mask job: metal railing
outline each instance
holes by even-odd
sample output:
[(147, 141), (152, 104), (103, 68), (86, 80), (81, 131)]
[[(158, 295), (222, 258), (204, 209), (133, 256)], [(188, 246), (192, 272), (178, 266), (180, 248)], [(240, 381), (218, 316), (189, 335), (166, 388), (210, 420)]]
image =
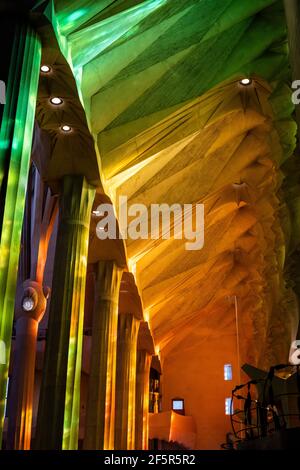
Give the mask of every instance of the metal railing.
[[(231, 419), (232, 433), (227, 434), (231, 436), (221, 447), (225, 449), (236, 448), (239, 442), (246, 440), (260, 439), (271, 435), (275, 432), (287, 428), (300, 426), (300, 365), (292, 366), (290, 365), (281, 364), (272, 367), (263, 379), (251, 380), (244, 384), (238, 385), (232, 390), (231, 409)], [(277, 394), (274, 390), (274, 378), (277, 371), (285, 369), (292, 370), (295, 375), (295, 382), (294, 387), (297, 391), (286, 391)]]

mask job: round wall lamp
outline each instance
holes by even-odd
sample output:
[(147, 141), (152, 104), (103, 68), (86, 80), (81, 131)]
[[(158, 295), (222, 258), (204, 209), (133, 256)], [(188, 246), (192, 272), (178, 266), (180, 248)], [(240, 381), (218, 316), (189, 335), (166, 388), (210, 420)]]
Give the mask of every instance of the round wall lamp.
[(252, 81), (250, 78), (244, 78), (240, 80), (239, 83), (243, 86), (247, 86), (251, 85)]
[(51, 71), (51, 67), (45, 64), (46, 65), (42, 65), (40, 68), (40, 71), (43, 73), (49, 73)]
[(68, 133), (72, 131), (72, 127), (68, 125), (64, 124), (66, 125), (62, 125), (61, 128), (61, 129), (64, 133)]
[(23, 298), (22, 303), (22, 307), (24, 311), (32, 311), (34, 308), (35, 303), (32, 297), (29, 297), (27, 296)]
[(51, 105), (52, 104), (56, 106), (61, 105), (63, 102), (62, 98), (58, 97), (54, 97), (50, 98)]

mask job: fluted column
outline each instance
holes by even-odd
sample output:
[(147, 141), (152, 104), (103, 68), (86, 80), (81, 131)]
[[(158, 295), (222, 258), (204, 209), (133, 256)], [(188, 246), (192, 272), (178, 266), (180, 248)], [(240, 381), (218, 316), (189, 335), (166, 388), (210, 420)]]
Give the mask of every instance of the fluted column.
[(23, 284), (22, 294), (18, 296), (16, 304), (16, 344), (14, 356), (14, 365), (10, 385), (10, 398), (8, 428), (7, 444), (6, 445), (7, 449), (26, 450), (30, 450), (32, 418), (32, 412), (34, 385), (34, 378), (38, 325), (44, 314), (46, 307), (46, 299), (48, 295), (48, 289), (43, 289), (41, 285), (31, 280), (27, 280)]
[(114, 261), (98, 261), (95, 292), (95, 306), (93, 316), (91, 360), (91, 368), (88, 389), (84, 445), (84, 449), (113, 449), (114, 443), (114, 424), (115, 390), (116, 359), (117, 345), (118, 305), (119, 291), (122, 273), (122, 269), (118, 267)]
[[(41, 42), (32, 27), (26, 24), (19, 24), (18, 20), (14, 18), (13, 44), (6, 88), (6, 103), (4, 107), (0, 133), (0, 187), (1, 191), (0, 206), (0, 342), (0, 348), (5, 357), (1, 357), (0, 364), (0, 442), (1, 444), (4, 419), (4, 410), (11, 342), (12, 326), (14, 311), (14, 300), (17, 276), (17, 270), (20, 247), (20, 241), (24, 210), (25, 198), (31, 149), (41, 54)], [(8, 32), (7, 40), (10, 40)]]
[(88, 184), (83, 176), (64, 176), (60, 201), (59, 222), (55, 255), (51, 301), (50, 306), (48, 333), (46, 347), (45, 360), (38, 413), (36, 437), (36, 448), (45, 449), (77, 449), (78, 445), (79, 412), (80, 402), (80, 386), (85, 288), (90, 218), (95, 189)]
[(136, 377), (136, 399), (135, 422), (135, 449), (140, 450), (148, 450), (148, 426), (149, 404), (149, 380), (151, 360), (152, 356), (145, 350), (137, 350)]
[(128, 313), (120, 313), (118, 320), (117, 363), (116, 388), (116, 404), (115, 427), (115, 449), (120, 450), (131, 450), (135, 448), (135, 406), (136, 368), (137, 340), (139, 325), (140, 321), (132, 314)]

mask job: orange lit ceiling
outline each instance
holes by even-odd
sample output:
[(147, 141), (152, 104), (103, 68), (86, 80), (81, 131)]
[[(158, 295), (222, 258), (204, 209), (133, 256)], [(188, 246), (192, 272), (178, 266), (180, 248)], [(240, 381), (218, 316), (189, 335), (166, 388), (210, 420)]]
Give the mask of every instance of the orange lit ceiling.
[[(296, 127), (291, 117), (293, 110), (288, 85), (290, 77), (287, 57), (286, 30), (281, 1), (259, 0), (244, 2), (237, 0), (175, 0), (121, 1), (56, 0), (55, 5), (61, 44), (67, 39), (78, 87), (82, 93), (88, 118), (100, 154), (104, 187), (117, 205), (118, 195), (126, 195), (131, 203), (204, 204), (205, 208), (205, 244), (201, 251), (185, 251), (185, 240), (127, 240), (127, 254), (131, 264), (136, 266), (136, 278), (156, 342), (164, 353), (177, 346), (195, 328), (205, 336), (211, 334), (205, 322), (208, 317), (216, 318), (214, 327), (222, 332), (234, 322), (235, 295), (237, 300), (243, 360), (265, 367), (272, 363), (285, 361), (298, 318), (295, 294), (292, 289), (298, 290), (298, 279), (293, 269), (298, 254), (299, 232), (299, 210), (298, 163), (293, 155)], [(239, 78), (251, 76), (254, 82), (248, 87), (239, 86)]]
[[(205, 317), (216, 315), (216, 328), (223, 328), (234, 320), (233, 295), (237, 296), (240, 321), (240, 331), (247, 360), (253, 363), (266, 356), (267, 340), (279, 342), (282, 354), (286, 354), (291, 332), (289, 323), (295, 314), (292, 292), (286, 289), (283, 274), (287, 245), (290, 236), (289, 215), (280, 191), (283, 176), (279, 168), (291, 152), (285, 133), (293, 135), (294, 125), (291, 121), (275, 119), (272, 110), (284, 96), (288, 102), (288, 89), (278, 88), (269, 100), (271, 90), (266, 83), (257, 78), (251, 88), (242, 90), (236, 81), (230, 81), (193, 101), (135, 139), (136, 152), (142, 155), (147, 141), (151, 141), (151, 151), (146, 153), (143, 167), (138, 163), (123, 172), (119, 172), (106, 182), (116, 192), (116, 196), (126, 194), (129, 198), (128, 204), (143, 203), (149, 207), (151, 203), (203, 203), (205, 208), (205, 247), (198, 251), (186, 251), (183, 240), (127, 240), (127, 249), (130, 260), (136, 264), (138, 282), (141, 289), (145, 309), (149, 311), (154, 336), (162, 348), (174, 347), (195, 327), (203, 328), (203, 334), (210, 334), (205, 328)], [(133, 146), (130, 140), (123, 148), (124, 153)], [(284, 217), (288, 225), (281, 224)]]

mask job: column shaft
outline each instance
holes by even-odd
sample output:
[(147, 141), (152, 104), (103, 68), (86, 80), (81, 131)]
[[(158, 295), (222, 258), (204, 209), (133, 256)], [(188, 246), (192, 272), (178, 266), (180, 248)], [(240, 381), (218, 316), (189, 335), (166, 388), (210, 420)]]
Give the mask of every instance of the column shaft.
[(80, 402), (80, 385), (85, 287), (90, 215), (95, 191), (86, 181), (83, 176), (64, 176), (60, 202), (59, 223), (56, 246), (48, 331), (45, 359), (38, 414), (36, 438), (36, 448), (45, 449), (77, 449), (78, 445), (79, 412)]
[(145, 350), (137, 350), (136, 383), (136, 408), (135, 413), (136, 417), (135, 422), (135, 449), (140, 450), (148, 450), (148, 426), (149, 404), (149, 379), (151, 360), (151, 355)]
[(114, 449), (114, 420), (115, 398), (115, 385), (118, 315), (118, 305), (119, 293), (122, 271), (113, 261), (99, 261), (97, 269), (95, 301), (95, 305), (93, 317), (91, 361), (91, 368), (88, 391), (84, 446), (85, 449)]
[(30, 446), (32, 417), (32, 405), (34, 385), (34, 370), (36, 351), (36, 342), (38, 327), (38, 322), (33, 318), (22, 317), (17, 321), (16, 328), (16, 348), (14, 360), (14, 368), (11, 386), (10, 406), (7, 445), (7, 449), (24, 450), (29, 450)]
[(6, 93), (6, 103), (4, 107), (0, 133), (0, 187), (1, 191), (0, 204), (0, 340), (0, 348), (4, 356), (0, 358), (0, 441), (1, 443), (4, 418), (4, 410), (10, 352), (15, 293), (22, 224), (24, 211), (25, 198), (32, 142), (32, 137), (36, 103), (41, 53), (41, 43), (35, 31), (28, 25), (19, 25), (15, 19), (14, 43), (12, 50)]
[(132, 450), (135, 446), (135, 398), (136, 376), (136, 365), (137, 339), (139, 324), (139, 320), (137, 320), (133, 314), (122, 314), (119, 315), (118, 322), (117, 360), (116, 392), (115, 439), (115, 449), (120, 450)]

